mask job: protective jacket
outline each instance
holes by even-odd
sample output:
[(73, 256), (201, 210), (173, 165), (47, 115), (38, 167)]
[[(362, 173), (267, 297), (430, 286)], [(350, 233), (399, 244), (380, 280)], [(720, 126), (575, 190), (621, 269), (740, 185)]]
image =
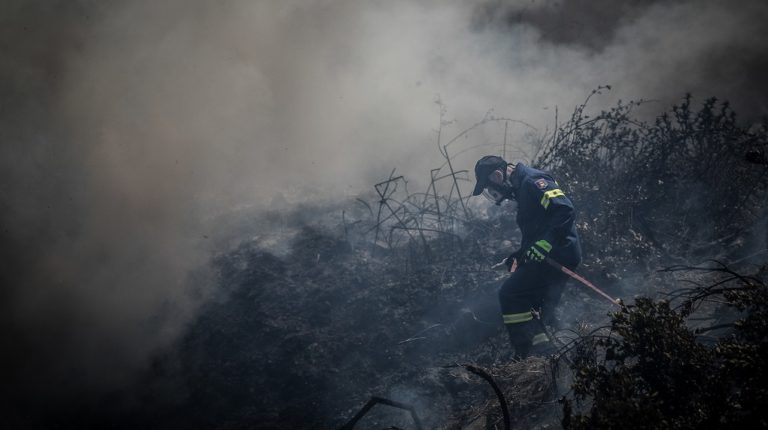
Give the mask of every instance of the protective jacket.
[(573, 270), (581, 261), (581, 251), (579, 239), (575, 226), (575, 211), (571, 201), (560, 188), (556, 181), (546, 172), (518, 163), (509, 181), (516, 190), (516, 199), (518, 203), (516, 220), (522, 234), (521, 249), (526, 250), (539, 240), (545, 240), (553, 246), (549, 255), (556, 261)]

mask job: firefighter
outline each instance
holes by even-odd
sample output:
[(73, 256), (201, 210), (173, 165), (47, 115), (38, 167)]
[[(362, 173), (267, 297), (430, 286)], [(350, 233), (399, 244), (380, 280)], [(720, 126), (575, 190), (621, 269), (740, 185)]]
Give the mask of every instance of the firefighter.
[(565, 274), (545, 262), (549, 258), (574, 271), (581, 260), (581, 245), (574, 225), (575, 213), (573, 204), (550, 174), (519, 163), (514, 165), (497, 156), (485, 156), (476, 163), (475, 172), (477, 182), (472, 196), (484, 195), (498, 205), (505, 200), (514, 200), (518, 203), (516, 221), (522, 233), (521, 248), (505, 259), (506, 268), (512, 273), (499, 290), (499, 299), (504, 323), (515, 351), (515, 358), (521, 359), (531, 354), (539, 354), (552, 348), (552, 344), (544, 329), (545, 324), (556, 326), (553, 309), (559, 301), (567, 279)]

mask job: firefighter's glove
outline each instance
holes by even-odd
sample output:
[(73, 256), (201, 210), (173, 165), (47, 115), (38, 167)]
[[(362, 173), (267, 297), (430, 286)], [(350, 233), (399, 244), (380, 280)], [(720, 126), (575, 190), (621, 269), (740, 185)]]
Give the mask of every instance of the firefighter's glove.
[(545, 260), (552, 248), (552, 245), (547, 241), (542, 239), (538, 241), (527, 250), (524, 257), (525, 262), (533, 262), (537, 263)]

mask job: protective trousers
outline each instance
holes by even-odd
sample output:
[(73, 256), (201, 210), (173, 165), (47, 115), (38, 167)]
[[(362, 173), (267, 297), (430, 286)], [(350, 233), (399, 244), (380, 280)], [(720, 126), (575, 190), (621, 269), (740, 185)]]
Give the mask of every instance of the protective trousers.
[(504, 323), (506, 327), (517, 358), (525, 358), (530, 352), (532, 347), (543, 347), (550, 341), (544, 329), (544, 323), (555, 325), (553, 308), (558, 303), (567, 279), (564, 275), (543, 263), (529, 263), (517, 268), (504, 283), (499, 291), (499, 299)]

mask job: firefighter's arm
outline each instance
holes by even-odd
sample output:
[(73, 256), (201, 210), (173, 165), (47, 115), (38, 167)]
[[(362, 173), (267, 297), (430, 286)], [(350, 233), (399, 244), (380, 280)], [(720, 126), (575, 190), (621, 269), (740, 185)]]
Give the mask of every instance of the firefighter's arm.
[(562, 195), (550, 200), (550, 204), (545, 211), (546, 215), (544, 219), (542, 239), (553, 245), (561, 242), (570, 232), (575, 221), (575, 211), (571, 202), (565, 195)]
[(539, 203), (542, 207), (544, 211), (539, 236), (536, 241), (526, 253), (526, 259), (534, 261), (543, 261), (550, 251), (568, 235), (575, 220), (575, 212), (572, 204), (570, 200), (554, 181), (546, 181), (546, 186), (542, 187), (543, 184), (537, 183)]

